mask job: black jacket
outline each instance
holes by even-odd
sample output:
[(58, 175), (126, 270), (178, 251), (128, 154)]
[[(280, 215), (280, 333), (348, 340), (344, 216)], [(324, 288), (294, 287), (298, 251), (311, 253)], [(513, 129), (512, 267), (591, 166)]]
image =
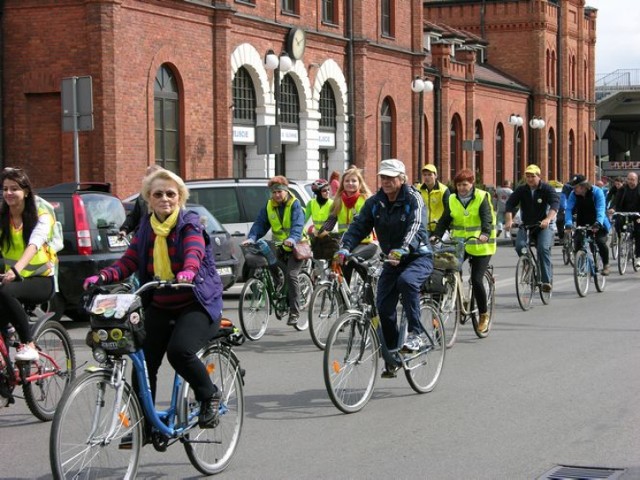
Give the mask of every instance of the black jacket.
[(521, 220), (524, 225), (531, 225), (544, 220), (547, 215), (548, 210), (552, 210), (559, 211), (559, 196), (552, 186), (544, 182), (540, 182), (537, 188), (532, 192), (530, 188), (527, 184), (521, 185), (517, 187), (509, 198), (507, 202), (505, 211), (515, 214), (519, 206), (521, 211)]

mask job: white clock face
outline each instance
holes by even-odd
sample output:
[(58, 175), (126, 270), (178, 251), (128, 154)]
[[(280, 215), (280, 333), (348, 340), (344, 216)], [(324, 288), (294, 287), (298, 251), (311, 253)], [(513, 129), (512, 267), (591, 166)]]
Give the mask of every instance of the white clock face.
[(302, 58), (306, 45), (306, 36), (304, 31), (300, 29), (296, 29), (292, 37), (291, 46), (291, 54), (294, 59), (298, 60)]

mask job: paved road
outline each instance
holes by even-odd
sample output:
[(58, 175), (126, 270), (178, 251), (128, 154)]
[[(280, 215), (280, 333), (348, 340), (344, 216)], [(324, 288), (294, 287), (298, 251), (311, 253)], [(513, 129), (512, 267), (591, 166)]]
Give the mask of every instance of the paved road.
[[(556, 465), (574, 465), (628, 468), (627, 478), (640, 478), (640, 410), (637, 403), (640, 396), (640, 330), (637, 308), (640, 274), (611, 275), (606, 293), (599, 294), (592, 288), (587, 298), (578, 299), (568, 267), (560, 266), (560, 248), (555, 248), (556, 278), (552, 305), (544, 307), (537, 298), (531, 311), (522, 313), (514, 296), (513, 275), (515, 256), (511, 248), (501, 247), (494, 260), (497, 283), (497, 314), (493, 329), (488, 339), (478, 340), (469, 326), (463, 326), (458, 342), (447, 354), (443, 376), (434, 393), (415, 395), (402, 375), (392, 380), (379, 379), (372, 400), (364, 410), (351, 416), (340, 413), (328, 399), (322, 378), (321, 352), (314, 347), (307, 332), (298, 332), (275, 320), (261, 341), (243, 345), (237, 351), (246, 370), (246, 421), (238, 453), (228, 470), (218, 477), (237, 479), (367, 479), (371, 478), (484, 479), (535, 479)], [(0, 412), (0, 477), (16, 479), (49, 478), (47, 446), (50, 425), (36, 421), (21, 402)], [(144, 448), (139, 478), (197, 478), (197, 473), (178, 444), (163, 454)], [(81, 357), (89, 358), (83, 340), (87, 325), (69, 325)], [(229, 316), (237, 320), (237, 294), (225, 298)], [(170, 382), (170, 372), (167, 368), (165, 384)]]

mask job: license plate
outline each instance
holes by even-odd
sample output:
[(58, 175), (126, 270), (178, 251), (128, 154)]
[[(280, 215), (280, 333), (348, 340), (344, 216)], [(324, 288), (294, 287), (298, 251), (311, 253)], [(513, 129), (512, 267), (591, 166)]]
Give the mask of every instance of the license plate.
[(118, 235), (109, 235), (107, 236), (108, 240), (108, 243), (110, 248), (127, 246), (125, 240)]
[(232, 273), (232, 271), (231, 267), (220, 267), (222, 268), (217, 268), (219, 275), (231, 275)]

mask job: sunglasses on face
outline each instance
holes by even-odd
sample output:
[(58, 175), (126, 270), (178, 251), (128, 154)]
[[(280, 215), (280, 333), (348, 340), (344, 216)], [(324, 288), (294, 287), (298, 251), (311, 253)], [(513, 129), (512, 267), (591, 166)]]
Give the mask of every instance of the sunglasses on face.
[(178, 193), (174, 191), (168, 190), (170, 191), (156, 191), (152, 193), (152, 197), (156, 199), (160, 199), (166, 196), (168, 199), (172, 199), (176, 197), (177, 197)]

